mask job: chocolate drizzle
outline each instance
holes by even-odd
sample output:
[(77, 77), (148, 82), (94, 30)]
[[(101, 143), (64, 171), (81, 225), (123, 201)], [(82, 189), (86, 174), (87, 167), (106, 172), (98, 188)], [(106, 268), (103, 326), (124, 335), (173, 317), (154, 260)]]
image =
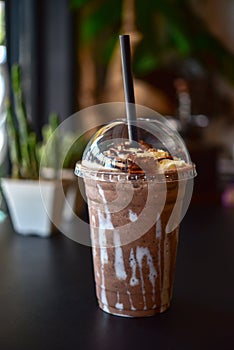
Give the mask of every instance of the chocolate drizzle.
[(98, 165), (98, 169), (103, 169), (103, 172), (113, 171), (115, 170), (119, 173), (126, 174), (130, 179), (134, 176), (138, 179), (144, 179), (149, 176), (155, 176), (157, 177), (164, 173), (165, 175), (172, 172), (175, 172), (176, 168), (181, 161), (179, 158), (175, 158), (167, 151), (160, 149), (153, 148), (152, 145), (141, 140), (138, 142), (133, 144), (128, 141), (123, 142), (116, 145), (112, 144), (108, 148), (106, 144), (103, 145), (106, 149), (102, 151), (102, 143), (99, 147), (95, 147), (89, 150), (86, 160), (95, 167), (95, 164)]
[(122, 172), (132, 174), (143, 175), (147, 172), (154, 173), (158, 168), (158, 164), (162, 161), (166, 159), (173, 160), (173, 158), (168, 152), (156, 149), (152, 147), (152, 145), (140, 140), (136, 148), (131, 147), (131, 144), (127, 142), (126, 143), (122, 143), (116, 147), (112, 147), (108, 150), (103, 152), (104, 157), (106, 161), (105, 164), (105, 167), (107, 163), (112, 169), (117, 169)]

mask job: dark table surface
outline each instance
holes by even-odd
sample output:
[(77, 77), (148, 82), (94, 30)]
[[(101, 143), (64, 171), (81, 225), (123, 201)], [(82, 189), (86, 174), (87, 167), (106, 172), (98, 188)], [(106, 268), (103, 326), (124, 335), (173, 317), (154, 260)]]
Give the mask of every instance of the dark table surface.
[(170, 309), (163, 314), (148, 318), (136, 319), (122, 318), (106, 314), (98, 308), (95, 296), (90, 248), (76, 243), (59, 233), (52, 238), (25, 237), (14, 233), (8, 219), (0, 224), (0, 350), (57, 349), (141, 349), (234, 349), (234, 209), (226, 209), (214, 206), (209, 208), (205, 207), (191, 207), (182, 223), (181, 229), (173, 299)]

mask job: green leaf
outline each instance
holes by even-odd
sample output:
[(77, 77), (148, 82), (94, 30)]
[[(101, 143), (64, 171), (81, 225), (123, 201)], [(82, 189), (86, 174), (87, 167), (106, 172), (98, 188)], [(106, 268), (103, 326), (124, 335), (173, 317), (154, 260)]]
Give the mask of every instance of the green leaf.
[(136, 74), (138, 75), (145, 74), (149, 72), (154, 70), (156, 68), (158, 61), (155, 55), (152, 55), (154, 54), (150, 52), (148, 52), (143, 53), (137, 57), (136, 58), (133, 69)]
[(19, 93), (21, 90), (21, 72), (20, 68), (18, 64), (14, 64), (12, 67), (11, 72), (11, 79), (13, 91), (16, 93)]
[(180, 28), (175, 26), (172, 24), (171, 24), (168, 29), (169, 29), (169, 34), (174, 45), (180, 53), (184, 55), (188, 55), (191, 52), (190, 43), (185, 34)]

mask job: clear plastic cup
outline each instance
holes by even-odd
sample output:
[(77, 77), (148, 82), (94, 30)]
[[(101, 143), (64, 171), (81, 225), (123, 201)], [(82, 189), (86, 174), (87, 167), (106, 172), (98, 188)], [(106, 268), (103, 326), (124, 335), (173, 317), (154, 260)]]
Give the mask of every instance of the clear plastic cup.
[(97, 298), (100, 308), (107, 312), (115, 315), (133, 317), (150, 316), (164, 311), (169, 307), (172, 295), (178, 238), (179, 224), (187, 209), (192, 195), (193, 179), (196, 174), (195, 166), (191, 161), (185, 144), (179, 135), (170, 125), (165, 118), (159, 116), (153, 119), (138, 118), (136, 122), (131, 122), (131, 127), (137, 128), (138, 140), (130, 142), (128, 138), (128, 124), (126, 119), (115, 120), (97, 131), (88, 144), (84, 152), (82, 161), (77, 163), (75, 173), (84, 179), (89, 212), (95, 281)]

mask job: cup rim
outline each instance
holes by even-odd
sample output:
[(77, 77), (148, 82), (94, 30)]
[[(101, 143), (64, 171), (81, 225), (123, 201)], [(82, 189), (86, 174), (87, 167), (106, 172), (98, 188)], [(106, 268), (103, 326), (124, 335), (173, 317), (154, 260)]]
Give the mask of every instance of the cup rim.
[(94, 168), (90, 168), (82, 164), (82, 161), (77, 161), (74, 172), (76, 176), (86, 179), (90, 179), (102, 181), (118, 182), (141, 181), (152, 181), (161, 183), (164, 182), (168, 182), (183, 181), (187, 180), (192, 179), (197, 176), (196, 167), (194, 163), (187, 164), (182, 167), (176, 167), (176, 169), (164, 171), (165, 172), (145, 173), (141, 174), (133, 173), (126, 173), (119, 171), (109, 169), (105, 169), (101, 167)]

